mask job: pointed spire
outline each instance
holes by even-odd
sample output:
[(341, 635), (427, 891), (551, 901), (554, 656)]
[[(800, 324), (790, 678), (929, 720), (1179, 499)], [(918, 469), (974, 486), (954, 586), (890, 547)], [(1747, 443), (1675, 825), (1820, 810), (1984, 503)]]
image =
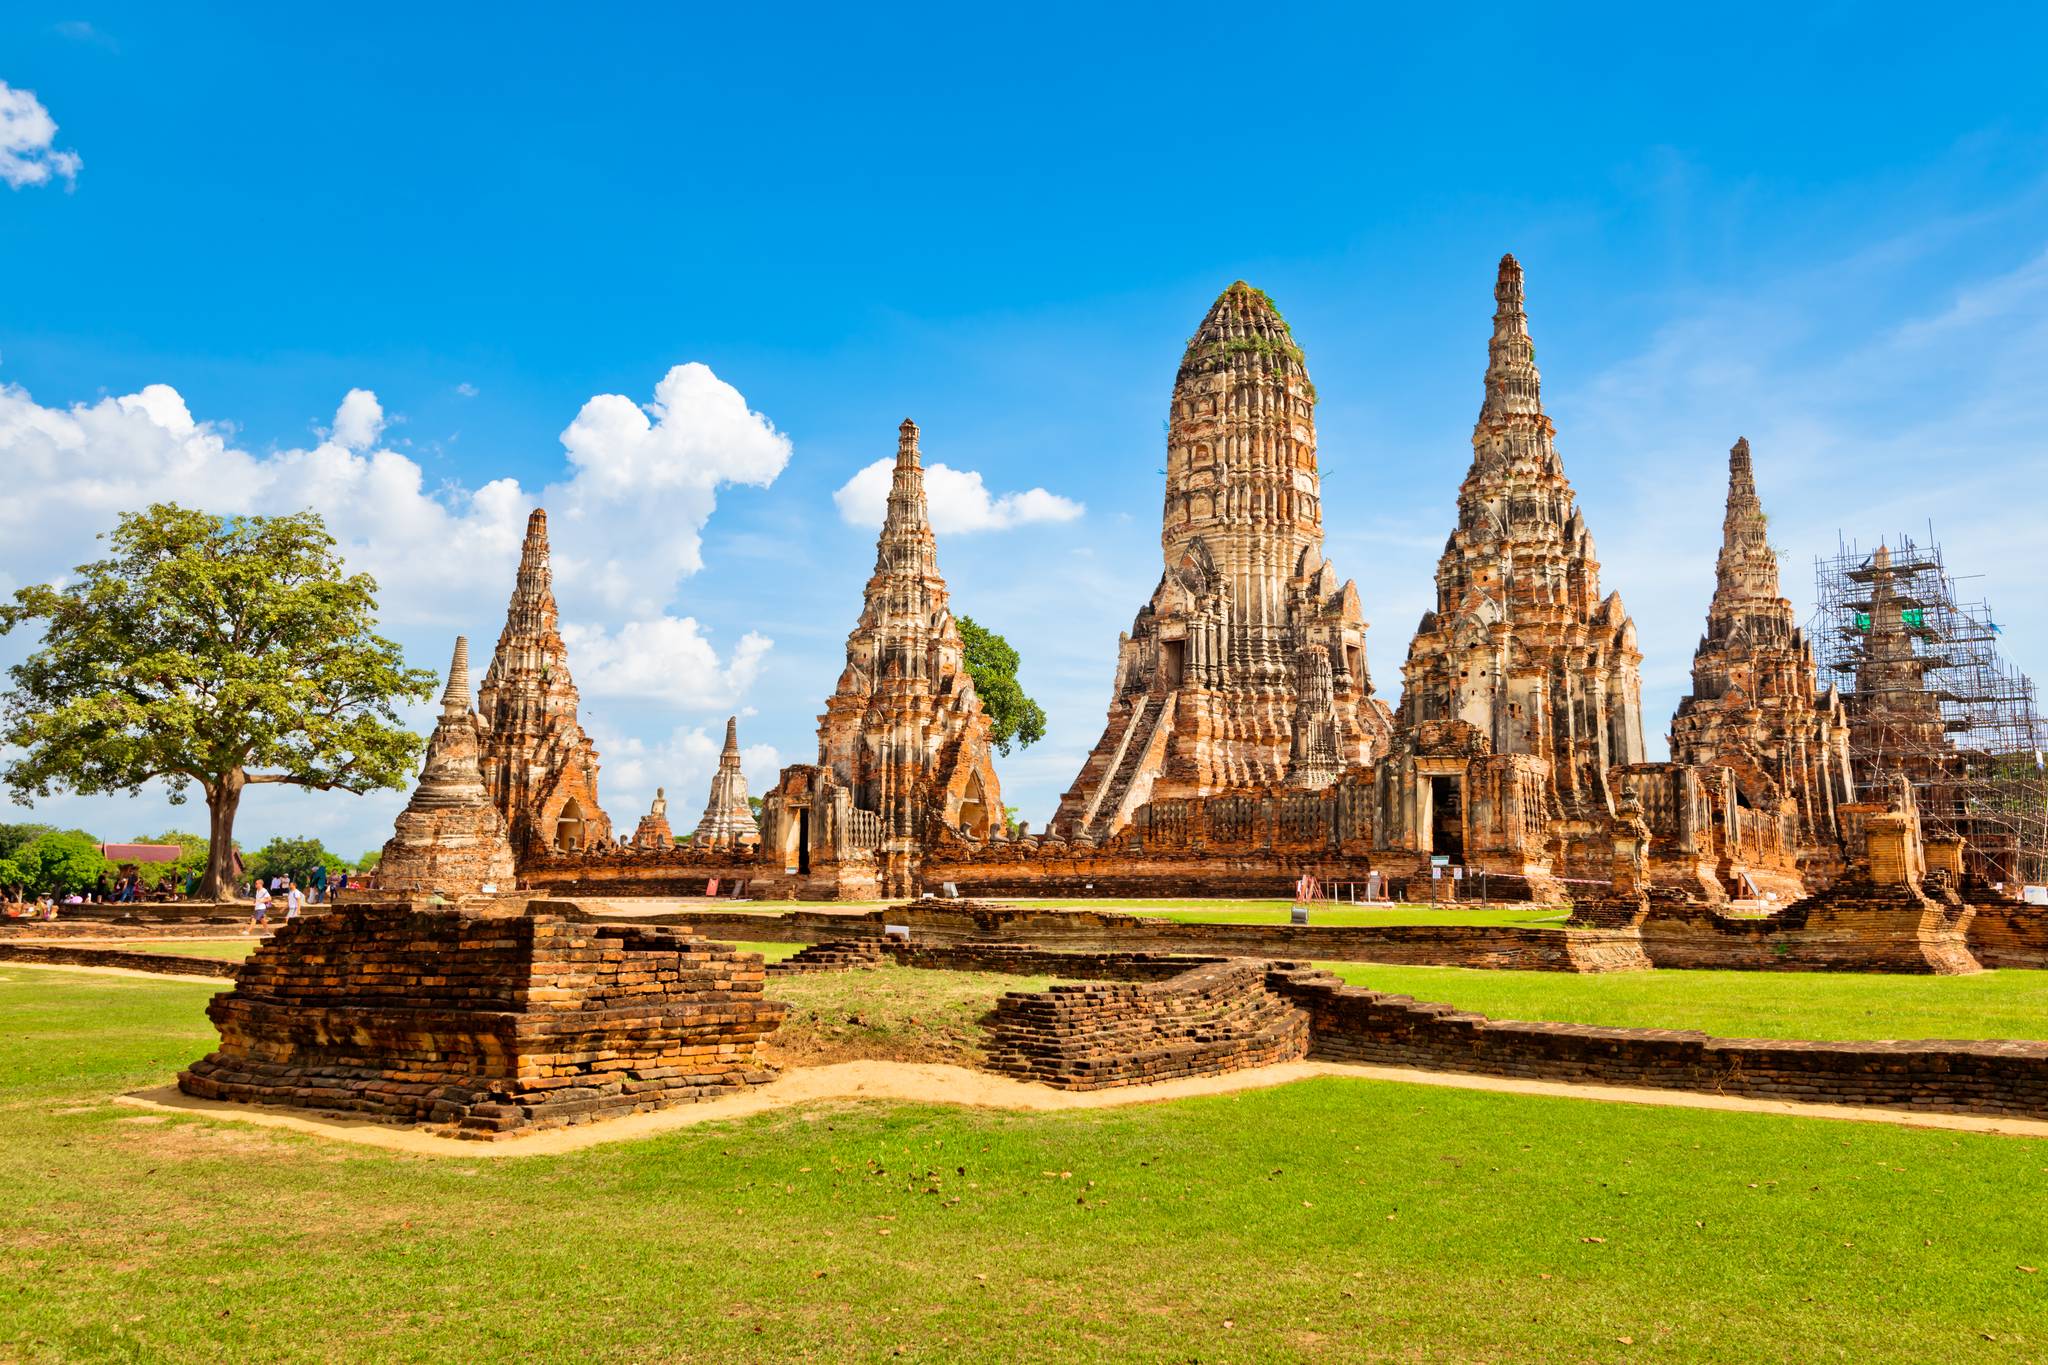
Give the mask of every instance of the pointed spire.
[(1485, 384), (1485, 396), (1479, 420), (1481, 428), (1518, 416), (1541, 418), (1540, 377), (1534, 362), (1534, 351), (1525, 310), (1523, 269), (1511, 253), (1501, 257), (1495, 289), (1496, 304)]
[(899, 443), (884, 524), (878, 543), (878, 571), (891, 566), (933, 573), (930, 528), (916, 422), (907, 417), (899, 427)]
[(722, 767), (729, 766), (738, 767), (740, 755), (736, 731), (736, 716), (728, 718), (725, 738), (720, 761)]
[(529, 516), (516, 578), (515, 600), (551, 593), (551, 571), (546, 510), (537, 506)]
[(694, 835), (694, 842), (700, 846), (724, 845), (757, 841), (759, 837), (758, 825), (751, 809), (737, 738), (736, 717), (728, 717), (725, 743), (718, 767), (713, 777), (707, 806)]
[(897, 468), (921, 468), (921, 458), (918, 441), (919, 429), (914, 420), (906, 417), (899, 427), (899, 445), (897, 455)]
[(444, 718), (457, 719), (467, 715), (470, 708), (470, 677), (467, 640), (465, 636), (457, 636), (442, 703)]

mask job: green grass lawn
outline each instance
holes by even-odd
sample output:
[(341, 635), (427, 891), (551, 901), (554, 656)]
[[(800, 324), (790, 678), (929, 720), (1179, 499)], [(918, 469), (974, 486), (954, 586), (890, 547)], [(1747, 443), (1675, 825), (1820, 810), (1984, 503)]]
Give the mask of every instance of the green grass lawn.
[(612, 1359), (1020, 1360), (2022, 1360), (2048, 1349), (2048, 1143), (1875, 1125), (1602, 1104), (1332, 1079), (1213, 1099), (1050, 1116), (880, 1104), (812, 1107), (549, 1158), (413, 1158), (212, 1120), (142, 1114), (106, 1102), (117, 1091), (160, 1082), (210, 1044), (205, 985), (14, 969), (0, 980), (0, 1360)]
[(2001, 970), (1962, 977), (1676, 970), (1594, 975), (1381, 965), (1333, 962), (1320, 964), (1353, 984), (1458, 1006), (1495, 1017), (1618, 1026), (1696, 1029), (1721, 1036), (1834, 1040), (1869, 1039), (2048, 1039), (2048, 971)]

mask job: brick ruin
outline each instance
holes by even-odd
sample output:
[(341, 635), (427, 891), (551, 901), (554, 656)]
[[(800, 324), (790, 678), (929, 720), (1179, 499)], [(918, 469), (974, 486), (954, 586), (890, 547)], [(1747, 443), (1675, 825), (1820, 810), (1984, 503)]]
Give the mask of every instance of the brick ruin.
[(1239, 280), (1221, 294), (1189, 342), (1174, 382), (1169, 408), (1161, 580), (1120, 644), (1107, 726), (1051, 821), (1055, 835), (1101, 840), (1128, 827), (1146, 802), (1265, 788), (1322, 790), (1347, 770), (1373, 762), (1388, 732), (1387, 708), (1372, 697), (1359, 592), (1325, 561), (1314, 415), (1316, 392), (1290, 329), (1265, 294)]
[(207, 1013), (220, 1032), (220, 1047), (178, 1075), (181, 1090), (202, 1098), (331, 1110), (387, 1119), (452, 1125), (460, 1136), (492, 1137), (717, 1097), (772, 1079), (774, 1071), (756, 1058), (757, 1043), (784, 1018), (785, 1006), (764, 998), (762, 958), (670, 928), (582, 923), (543, 911), (511, 914), (393, 905), (347, 905), (284, 925), (242, 967), (234, 989), (213, 998)]
[(1815, 654), (1780, 588), (1778, 558), (1768, 543), (1766, 517), (1755, 485), (1750, 444), (1740, 438), (1731, 450), (1723, 539), (1705, 631), (1693, 657), (1691, 693), (1680, 700), (1672, 721), (1671, 750), (1675, 763), (1725, 767), (1732, 775), (1739, 821), (1792, 824), (1781, 832), (1795, 846), (1804, 876), (1824, 881), (1841, 872), (1844, 844), (1836, 810), (1855, 798), (1849, 756), (1849, 719), (1838, 688), (1817, 689)]
[(819, 762), (786, 769), (776, 789), (765, 798), (761, 827), (765, 853), (797, 877), (825, 877), (838, 894), (911, 894), (924, 843), (946, 825), (974, 838), (987, 838), (1003, 826), (1000, 787), (992, 762), (989, 723), (969, 675), (929, 521), (917, 425), (907, 418), (901, 425), (886, 513), (859, 620), (847, 639), (845, 667), (819, 721)]
[(759, 826), (751, 806), (737, 735), (737, 717), (729, 717), (719, 763), (712, 779), (706, 807), (691, 839), (693, 845), (702, 848), (725, 848), (758, 844), (760, 840)]
[(611, 838), (610, 822), (597, 800), (598, 754), (578, 720), (578, 695), (570, 672), (553, 591), (545, 509), (531, 512), (506, 620), (477, 697), (483, 778), (492, 798), (507, 820), (515, 848), (525, 857), (530, 850), (549, 849), (569, 852), (601, 845)]
[(479, 727), (470, 706), (467, 638), (457, 637), (444, 694), (441, 714), (428, 743), (421, 774), (405, 810), (397, 817), (392, 838), (384, 845), (377, 873), (380, 886), (386, 890), (456, 897), (515, 886), (515, 861), (506, 819), (486, 790), (480, 766)]
[[(1397, 711), (1372, 694), (1359, 589), (1325, 561), (1312, 382), (1292, 332), (1265, 294), (1240, 281), (1222, 292), (1187, 345), (1170, 397), (1159, 585), (1118, 645), (1107, 725), (1043, 833), (1007, 828), (980, 700), (966, 671), (926, 509), (917, 427), (903, 423), (878, 552), (838, 682), (820, 717), (818, 762), (787, 766), (752, 818), (733, 726), (696, 835), (677, 845), (661, 808), (621, 844), (597, 804), (597, 754), (581, 728), (549, 578), (545, 513), (533, 513), (503, 634), (479, 695), (476, 721), (482, 781), (507, 824), (522, 886), (573, 894), (705, 894), (828, 900), (910, 895), (946, 883), (979, 895), (1284, 895), (1303, 871), (1412, 900), (1619, 901), (1602, 914), (1628, 920), (1642, 897), (1717, 909), (1738, 898), (1786, 904), (1853, 872), (1861, 837), (1854, 797), (1883, 778), (1879, 738), (1893, 735), (1927, 812), (1942, 813), (1943, 717), (1882, 549), (1859, 574), (1870, 592), (1852, 694), (1816, 688), (1815, 653), (1782, 594), (1747, 442), (1734, 447), (1715, 587), (1667, 762), (1645, 761), (1636, 630), (1618, 594), (1602, 591), (1596, 548), (1544, 414), (1519, 262), (1500, 261), (1483, 397), (1431, 608), (1410, 641)], [(1616, 847), (1632, 850), (1625, 886), (1616, 883)]]

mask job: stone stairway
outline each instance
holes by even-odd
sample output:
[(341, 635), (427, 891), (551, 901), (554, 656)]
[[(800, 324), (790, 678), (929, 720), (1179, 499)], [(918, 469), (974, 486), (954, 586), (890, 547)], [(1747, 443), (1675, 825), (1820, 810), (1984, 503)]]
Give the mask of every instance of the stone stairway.
[(767, 966), (767, 975), (777, 976), (839, 970), (864, 970), (878, 968), (888, 960), (878, 939), (858, 939), (816, 944), (807, 947), (790, 957)]
[(1269, 963), (1255, 959), (1234, 959), (1197, 967), (1165, 981), (1088, 983), (1055, 986), (1042, 993), (1009, 993), (998, 1002), (990, 1032), (987, 1064), (991, 1070), (1063, 1089), (1090, 1090), (1226, 1072), (1305, 1057), (1309, 1039), (1307, 1014), (1265, 988)]

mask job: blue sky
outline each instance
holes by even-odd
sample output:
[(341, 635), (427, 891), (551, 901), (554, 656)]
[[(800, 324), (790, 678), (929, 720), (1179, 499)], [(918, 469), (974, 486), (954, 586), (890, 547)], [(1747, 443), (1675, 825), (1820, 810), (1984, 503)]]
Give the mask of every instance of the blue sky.
[[(1790, 598), (1807, 610), (1815, 552), (1933, 523), (1954, 567), (1994, 603), (2019, 666), (2048, 674), (2048, 606), (2039, 590), (2048, 394), (2048, 14), (2017, 6), (1538, 12), (1460, 7), (1453, 17), (1320, 6), (874, 10), (549, 9), (269, 11), (23, 5), (0, 14), (0, 81), (57, 125), (0, 122), (0, 587), (45, 578), (88, 557), (116, 508), (167, 493), (234, 511), (322, 505), (357, 561), (383, 578), (389, 627), (418, 662), (442, 668), (454, 632), (495, 639), (525, 507), (544, 497), (558, 516), (564, 598), (613, 820), (630, 827), (657, 782), (694, 812), (725, 715), (737, 710), (757, 786), (778, 762), (807, 761), (872, 557), (873, 528), (850, 522), (834, 492), (891, 450), (905, 414), (922, 423), (928, 460), (967, 473), (946, 496), (939, 553), (960, 610), (1009, 635), (1052, 722), (1048, 740), (1000, 765), (1008, 799), (1041, 823), (1102, 726), (1117, 636), (1154, 585), (1165, 406), (1180, 348), (1217, 292), (1239, 276), (1267, 289), (1292, 322), (1317, 383), (1329, 557), (1364, 595), (1373, 675), (1390, 702), (1469, 455), (1498, 255), (1522, 258), (1547, 403), (1612, 587), (1635, 613), (1646, 657), (1645, 730), (1661, 734), (1683, 683), (1710, 589), (1728, 445), (1750, 436)], [(400, 800), (264, 792), (243, 804), (241, 839), (313, 831), (349, 853), (381, 843)], [(42, 814), (126, 838), (174, 819), (159, 799), (53, 801)]]

